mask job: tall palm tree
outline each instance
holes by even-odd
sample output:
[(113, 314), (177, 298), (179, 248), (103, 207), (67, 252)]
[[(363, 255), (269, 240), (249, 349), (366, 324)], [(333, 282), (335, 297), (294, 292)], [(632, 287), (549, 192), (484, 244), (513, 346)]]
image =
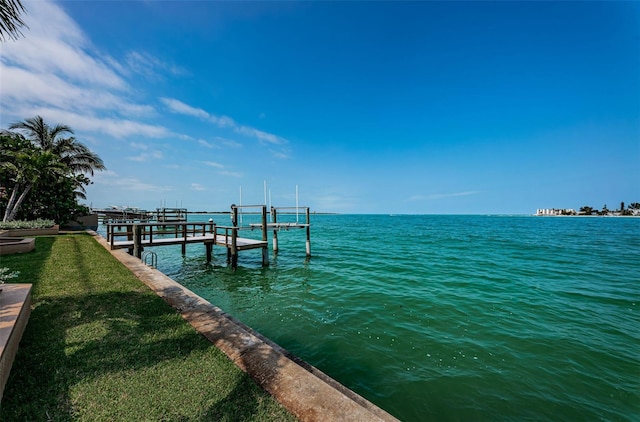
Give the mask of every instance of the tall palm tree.
[[(84, 185), (91, 183), (86, 174), (93, 175), (95, 170), (105, 170), (104, 162), (85, 145), (72, 136), (73, 132), (69, 126), (63, 125), (49, 126), (40, 115), (13, 124), (8, 128), (22, 132), (0, 132), (2, 147), (0, 153), (0, 175), (5, 186), (4, 180), (9, 178), (12, 183), (11, 192), (4, 215), (4, 221), (10, 221), (14, 219), (20, 207), (29, 193), (37, 196), (44, 192), (55, 192), (57, 188), (67, 192), (70, 186), (75, 197), (84, 198)], [(27, 202), (32, 203), (30, 198)]]
[(37, 147), (44, 151), (49, 151), (58, 156), (61, 162), (68, 166), (74, 174), (81, 173), (89, 173), (93, 175), (95, 170), (103, 170), (106, 168), (100, 158), (81, 142), (77, 141), (75, 137), (63, 137), (67, 134), (73, 135), (73, 131), (69, 126), (58, 124), (52, 127), (47, 124), (42, 117), (38, 115), (33, 118), (26, 119), (22, 122), (17, 122), (9, 126), (9, 129), (22, 131)]

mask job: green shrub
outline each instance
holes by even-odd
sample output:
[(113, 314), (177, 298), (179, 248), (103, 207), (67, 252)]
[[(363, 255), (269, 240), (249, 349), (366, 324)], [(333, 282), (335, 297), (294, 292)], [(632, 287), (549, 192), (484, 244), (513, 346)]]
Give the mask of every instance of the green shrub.
[(18, 220), (7, 222), (0, 222), (0, 230), (23, 229), (33, 229), (48, 228), (53, 227), (55, 223), (53, 220), (45, 219), (38, 219), (29, 221)]
[(19, 271), (10, 271), (10, 269), (5, 267), (1, 268), (0, 269), (0, 284), (4, 284), (7, 281), (13, 278), (17, 278), (19, 274)]

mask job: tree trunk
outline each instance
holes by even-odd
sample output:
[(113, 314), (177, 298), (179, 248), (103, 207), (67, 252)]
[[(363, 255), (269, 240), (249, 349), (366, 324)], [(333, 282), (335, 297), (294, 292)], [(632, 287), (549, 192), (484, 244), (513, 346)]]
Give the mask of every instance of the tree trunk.
[(7, 205), (3, 219), (3, 222), (7, 222), (11, 220), (9, 220), (9, 215), (14, 206), (18, 192), (21, 184), (17, 183), (16, 184), (13, 189), (10, 197), (8, 201)]
[(18, 183), (14, 189), (7, 207), (3, 221), (6, 222), (13, 221), (17, 212), (31, 189), (33, 185), (31, 183), (26, 185), (23, 191), (15, 202), (16, 203), (12, 204), (12, 199), (14, 199), (17, 192), (20, 187)]

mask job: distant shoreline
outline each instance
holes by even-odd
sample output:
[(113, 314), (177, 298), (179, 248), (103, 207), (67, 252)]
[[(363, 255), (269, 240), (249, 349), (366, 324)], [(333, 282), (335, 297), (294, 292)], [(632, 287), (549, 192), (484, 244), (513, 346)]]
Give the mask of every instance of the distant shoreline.
[(605, 215), (553, 215), (545, 215), (531, 214), (531, 216), (538, 217), (546, 218), (565, 217), (580, 217), (603, 218), (636, 218), (640, 217), (640, 215), (613, 215), (609, 214)]

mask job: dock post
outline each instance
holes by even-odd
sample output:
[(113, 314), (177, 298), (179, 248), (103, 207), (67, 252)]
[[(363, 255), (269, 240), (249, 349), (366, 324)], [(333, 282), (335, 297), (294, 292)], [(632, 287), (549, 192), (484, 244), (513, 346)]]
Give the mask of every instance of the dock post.
[(267, 209), (266, 205), (262, 205), (262, 241), (266, 243), (262, 248), (262, 266), (269, 266), (268, 246), (267, 229)]
[(307, 257), (311, 257), (310, 240), (310, 210), (308, 207), (306, 210), (306, 224), (307, 222), (306, 231), (306, 253)]
[(185, 223), (182, 227), (182, 230), (183, 242), (181, 246), (182, 251), (182, 255), (185, 255), (186, 253), (187, 232), (187, 227)]
[(234, 272), (237, 268), (238, 251), (237, 248), (237, 237), (238, 229), (237, 231), (238, 217), (238, 209), (235, 204), (231, 204), (231, 218), (232, 222), (231, 237), (231, 246), (227, 248), (227, 263), (230, 263)]
[(135, 224), (132, 226), (133, 236), (133, 255), (139, 259), (141, 259), (142, 254), (143, 250), (142, 243), (142, 232), (140, 224)]
[(232, 215), (231, 213), (232, 226), (236, 226), (237, 228), (238, 220), (238, 209), (235, 204), (233, 204), (231, 205)]
[(271, 207), (271, 209), (272, 221), (274, 225), (273, 236), (273, 250), (274, 254), (277, 254), (278, 250), (278, 240), (277, 219), (277, 211), (275, 207)]
[(210, 263), (212, 259), (212, 255), (213, 243), (205, 243), (206, 253), (206, 262), (209, 263)]
[(232, 230), (232, 241), (230, 250), (231, 252), (231, 265), (234, 272), (237, 268), (238, 255), (237, 244), (237, 238), (238, 230), (235, 226)]

